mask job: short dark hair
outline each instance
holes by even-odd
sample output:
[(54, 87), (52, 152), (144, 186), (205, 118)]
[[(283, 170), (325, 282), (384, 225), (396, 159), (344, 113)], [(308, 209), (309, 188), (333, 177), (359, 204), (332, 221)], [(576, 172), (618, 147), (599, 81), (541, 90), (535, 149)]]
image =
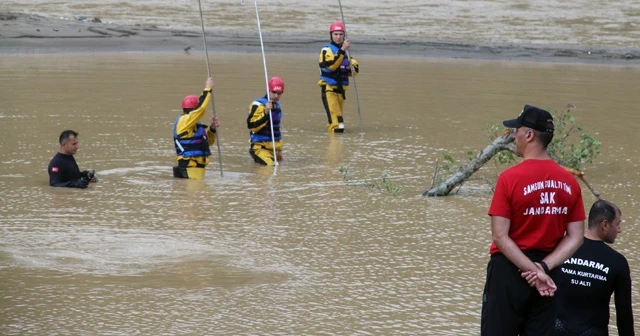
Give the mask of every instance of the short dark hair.
[(78, 136), (78, 133), (72, 130), (66, 130), (62, 132), (59, 137), (59, 144), (61, 144), (65, 141), (69, 139), (71, 136), (76, 137)]
[(537, 131), (532, 129), (536, 136), (536, 139), (537, 137), (546, 149), (553, 139), (554, 135), (553, 133)]
[(588, 228), (594, 228), (599, 226), (602, 221), (606, 220), (610, 222), (613, 222), (617, 215), (621, 215), (620, 209), (614, 204), (608, 201), (604, 200), (597, 200), (592, 206), (589, 212), (588, 221)]

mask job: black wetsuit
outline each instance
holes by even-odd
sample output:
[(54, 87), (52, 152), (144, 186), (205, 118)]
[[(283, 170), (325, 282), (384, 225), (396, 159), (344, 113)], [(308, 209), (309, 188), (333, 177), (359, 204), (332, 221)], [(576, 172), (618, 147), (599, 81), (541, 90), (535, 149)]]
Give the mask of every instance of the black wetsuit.
[(80, 170), (73, 156), (61, 153), (57, 153), (51, 160), (48, 167), (49, 178), (50, 178), (49, 182), (50, 186), (58, 187), (87, 188), (89, 182), (87, 177)]
[(608, 326), (610, 317), (609, 306), (611, 296), (615, 291), (615, 302), (618, 332), (618, 336), (627, 336), (634, 335), (634, 328), (631, 298), (631, 283), (629, 266), (625, 257), (610, 247), (604, 242), (584, 238), (584, 243), (571, 258), (560, 265), (557, 280), (557, 312), (556, 335), (595, 336), (608, 335)]

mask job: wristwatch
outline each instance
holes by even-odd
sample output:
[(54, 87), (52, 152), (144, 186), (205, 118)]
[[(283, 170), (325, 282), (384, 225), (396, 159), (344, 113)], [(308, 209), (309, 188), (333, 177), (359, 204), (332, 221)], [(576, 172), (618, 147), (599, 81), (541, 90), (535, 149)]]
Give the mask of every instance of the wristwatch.
[(539, 261), (539, 263), (542, 267), (542, 268), (546, 274), (549, 274), (550, 272), (550, 270), (547, 264), (544, 260), (540, 260), (542, 261)]

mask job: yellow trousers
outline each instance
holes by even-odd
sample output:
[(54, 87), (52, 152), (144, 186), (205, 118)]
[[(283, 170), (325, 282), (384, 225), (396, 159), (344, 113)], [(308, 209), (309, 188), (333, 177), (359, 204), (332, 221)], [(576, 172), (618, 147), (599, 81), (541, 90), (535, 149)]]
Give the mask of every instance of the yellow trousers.
[(324, 107), (327, 114), (328, 120), (327, 130), (330, 132), (342, 133), (344, 130), (343, 110), (344, 106), (344, 98), (342, 93), (335, 92), (327, 90), (324, 86), (322, 89), (322, 99)]
[(185, 167), (175, 166), (174, 165), (173, 170), (174, 177), (180, 178), (195, 179), (204, 179), (205, 175), (205, 168), (197, 167)]
[(197, 179), (204, 179), (205, 175), (205, 168), (209, 160), (209, 157), (198, 157), (193, 159), (178, 159), (179, 165), (173, 167), (173, 171), (174, 177), (180, 178)]
[[(249, 152), (254, 160), (255, 162), (266, 165), (271, 166), (275, 165), (273, 154), (273, 149), (265, 147), (259, 143), (255, 143), (251, 145)], [(276, 155), (278, 155), (280, 151), (278, 149)], [(277, 159), (281, 160), (281, 156)]]

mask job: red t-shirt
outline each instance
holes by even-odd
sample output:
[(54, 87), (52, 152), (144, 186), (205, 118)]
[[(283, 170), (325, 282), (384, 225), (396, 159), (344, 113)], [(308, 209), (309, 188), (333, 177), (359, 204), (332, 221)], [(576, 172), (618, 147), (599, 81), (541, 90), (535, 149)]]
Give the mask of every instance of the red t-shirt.
[[(564, 236), (569, 222), (581, 221), (585, 219), (585, 211), (580, 186), (575, 177), (568, 172), (561, 166), (552, 160), (538, 160), (528, 159), (504, 171), (499, 177), (488, 214), (492, 216), (500, 216), (510, 219), (509, 237), (513, 240), (522, 251), (531, 250), (537, 250), (549, 252), (553, 250)], [(491, 254), (500, 252), (494, 241), (490, 249)]]

